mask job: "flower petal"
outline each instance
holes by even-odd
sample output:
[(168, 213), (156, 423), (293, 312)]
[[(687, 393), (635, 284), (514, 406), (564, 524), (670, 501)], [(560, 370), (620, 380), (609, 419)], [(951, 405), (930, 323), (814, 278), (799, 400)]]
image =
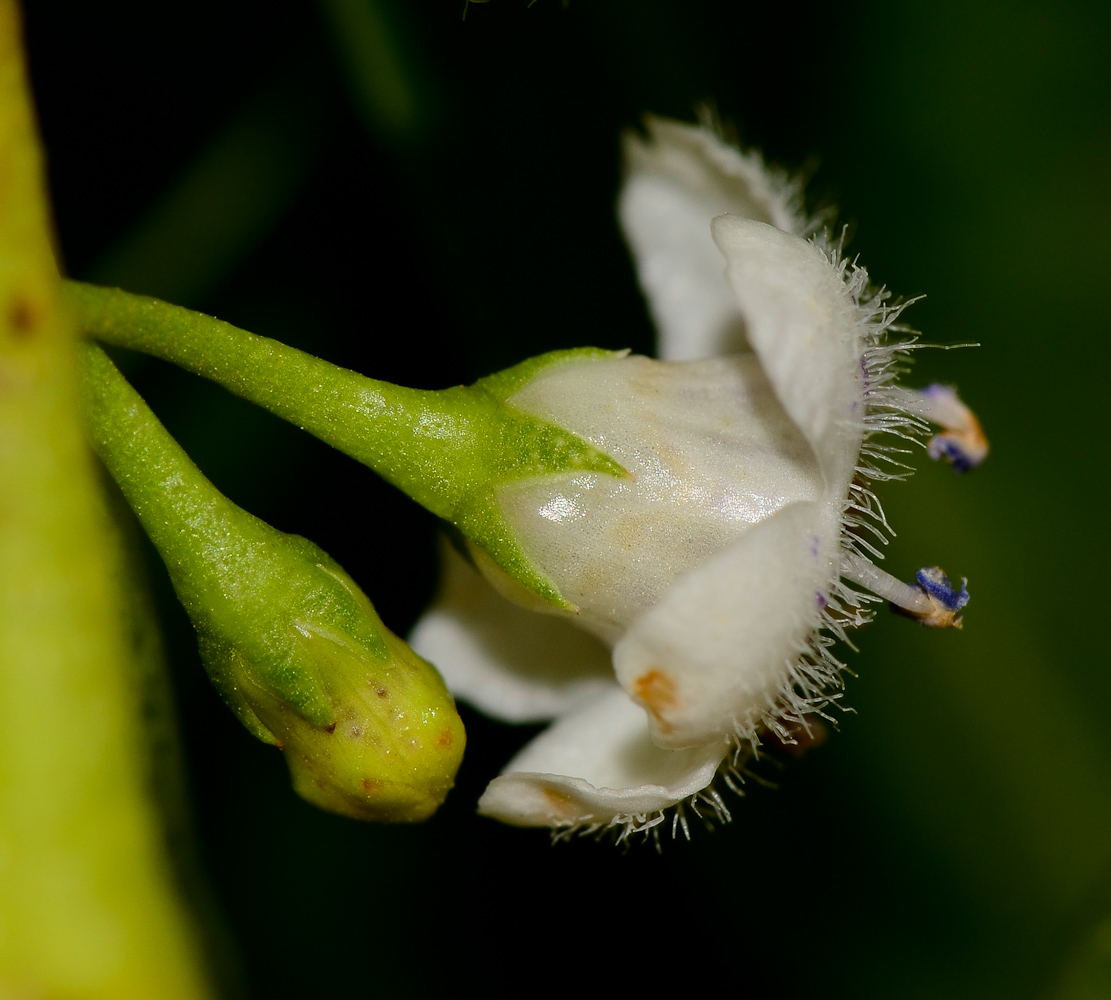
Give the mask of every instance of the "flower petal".
[(619, 198), (618, 215), (636, 261), (639, 279), (659, 331), (658, 356), (664, 360), (690, 360), (735, 352), (745, 348), (745, 333), (740, 313), (722, 277), (720, 257), (715, 251), (708, 224), (712, 218), (726, 212), (763, 221), (792, 232), (801, 232), (804, 222), (793, 206), (797, 190), (781, 176), (768, 171), (758, 155), (743, 153), (721, 141), (710, 129), (650, 116), (644, 120), (648, 139), (631, 132), (623, 137), (627, 176)]
[(826, 490), (822, 472), (809, 445), (779, 401), (756, 356), (749, 354), (691, 362), (660, 362), (637, 356), (568, 364), (541, 374), (509, 399), (512, 405), (567, 429), (598, 446), (629, 471), (629, 479), (571, 473), (510, 483), (498, 489), (498, 501), (528, 554), (582, 612), (578, 622), (611, 644), (658, 599), (679, 575), (696, 568), (776, 510), (793, 501), (820, 499)]
[(832, 504), (801, 501), (786, 506), (742, 536), (740, 540), (676, 582), (656, 605), (637, 620), (613, 652), (618, 681), (648, 712), (654, 741), (662, 747), (690, 747), (736, 736), (744, 738), (790, 708), (791, 691), (799, 679), (795, 666), (819, 623), (836, 575), (840, 510)]
[(862, 356), (862, 325), (856, 305), (839, 272), (820, 248), (801, 238), (756, 221), (726, 214), (712, 220), (713, 237), (727, 262), (726, 275), (744, 319), (748, 337), (782, 403), (815, 451), (832, 491), (841, 492), (851, 478), (863, 431), (864, 362)]
[(620, 688), (611, 684), (608, 692), (555, 723), (525, 747), (498, 778), (491, 782), (479, 803), (479, 812), (517, 826), (564, 826), (599, 825), (645, 819), (696, 794), (710, 784), (729, 747), (723, 740), (718, 746), (676, 751), (662, 750), (651, 742), (643, 713)]
[(409, 639), (414, 650), (437, 666), (453, 694), (494, 717), (511, 722), (532, 722), (549, 720), (587, 701), (613, 686), (610, 653), (598, 640), (576, 628), (569, 620), (524, 610), (502, 597), (446, 543), (443, 558), (443, 580), (438, 598), (416, 625)]

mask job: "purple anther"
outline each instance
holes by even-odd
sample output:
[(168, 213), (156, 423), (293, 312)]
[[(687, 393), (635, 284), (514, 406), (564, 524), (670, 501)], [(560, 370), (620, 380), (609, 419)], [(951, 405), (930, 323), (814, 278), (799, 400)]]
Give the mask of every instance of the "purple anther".
[(952, 387), (937, 383), (933, 383), (913, 394), (915, 398), (907, 400), (904, 405), (908, 411), (942, 427), (944, 431), (930, 439), (927, 448), (930, 457), (936, 460), (945, 459), (957, 473), (964, 473), (981, 464), (988, 452), (988, 444), (976, 417), (961, 400)]
[(947, 575), (939, 567), (928, 567), (919, 570), (916, 574), (917, 583), (927, 595), (937, 601), (946, 609), (954, 612), (963, 608), (969, 601), (966, 578), (962, 578), (959, 593), (954, 587)]
[(959, 442), (946, 434), (940, 434), (935, 436), (928, 442), (927, 451), (930, 457), (935, 460), (945, 459), (957, 474), (965, 473), (976, 467), (981, 459), (971, 455), (962, 448)]

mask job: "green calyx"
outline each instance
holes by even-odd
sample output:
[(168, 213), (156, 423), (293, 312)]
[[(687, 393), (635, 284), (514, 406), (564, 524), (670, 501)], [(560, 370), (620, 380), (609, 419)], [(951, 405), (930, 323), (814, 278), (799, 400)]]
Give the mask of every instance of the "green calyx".
[(225, 499), (186, 456), (99, 347), (87, 344), (82, 357), (85, 403), (95, 447), (165, 561), (176, 590), (197, 631), (203, 661), (217, 689), (253, 735), (284, 750), (297, 793), (324, 809), (363, 819), (406, 822), (424, 819), (434, 812), (452, 786), (466, 739), (452, 700), (437, 672), (383, 625), (369, 601), (343, 569), (311, 541), (276, 530)]
[(83, 333), (113, 344), (159, 356), (206, 377), (295, 424), (371, 468), (463, 534), (509, 576), (557, 608), (571, 608), (548, 576), (527, 557), (497, 505), (497, 487), (522, 479), (576, 471), (628, 476), (618, 463), (575, 434), (518, 410), (506, 401), (533, 376), (554, 365), (615, 356), (610, 352), (590, 348), (555, 352), (537, 357), (472, 384), (439, 390), (415, 390), (375, 380), (190, 310), (116, 290), (69, 282), (68, 290)]

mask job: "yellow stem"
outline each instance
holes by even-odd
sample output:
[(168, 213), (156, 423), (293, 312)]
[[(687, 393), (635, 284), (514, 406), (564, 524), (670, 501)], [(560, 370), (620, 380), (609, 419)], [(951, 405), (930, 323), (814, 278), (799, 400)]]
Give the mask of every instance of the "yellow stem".
[(0, 996), (47, 998), (195, 998), (210, 995), (184, 911), (174, 893), (158, 816), (147, 794), (141, 720), (119, 582), (119, 552), (80, 423), (76, 382), (76, 330), (63, 298), (52, 247), (42, 162), (22, 57), (20, 16), (14, 0), (0, 0)]

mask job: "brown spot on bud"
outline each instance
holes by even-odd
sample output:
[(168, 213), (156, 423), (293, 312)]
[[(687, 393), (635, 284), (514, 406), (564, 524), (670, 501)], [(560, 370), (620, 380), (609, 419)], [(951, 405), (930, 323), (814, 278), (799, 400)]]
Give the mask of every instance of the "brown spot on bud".
[(324, 731), (330, 734), (334, 733), (336, 727), (336, 723), (332, 721), (332, 723), (324, 727)]
[(679, 704), (674, 680), (663, 670), (656, 668), (649, 671), (637, 679), (634, 684), (635, 696), (653, 716), (663, 732), (669, 732), (672, 728), (662, 716), (665, 711), (675, 708)]
[(385, 688), (379, 687), (376, 691), (376, 695), (380, 698), (388, 698), (388, 692)]
[(454, 741), (454, 736), (450, 727), (446, 728), (437, 736), (436, 741), (437, 746), (445, 749), (451, 747)]
[(368, 778), (365, 777), (361, 779), (361, 786), (368, 796), (373, 795), (381, 791), (381, 784), (372, 781)]

